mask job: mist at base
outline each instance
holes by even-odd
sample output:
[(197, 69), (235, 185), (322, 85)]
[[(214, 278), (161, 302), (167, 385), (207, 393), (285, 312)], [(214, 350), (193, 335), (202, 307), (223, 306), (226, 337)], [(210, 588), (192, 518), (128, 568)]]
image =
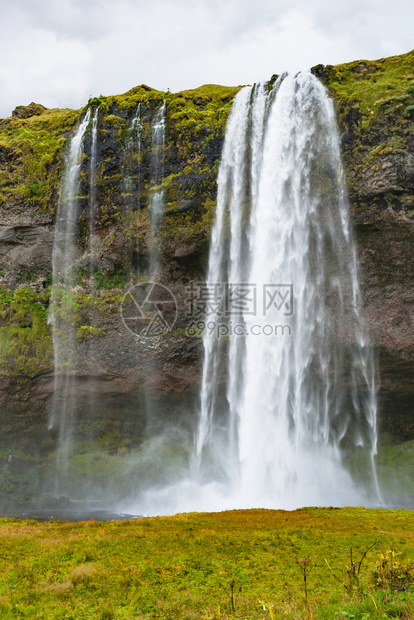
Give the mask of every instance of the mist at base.
[[(237, 481), (221, 481), (214, 480), (198, 483), (190, 476), (164, 487), (155, 487), (139, 492), (136, 498), (118, 504), (117, 509), (122, 512), (146, 516), (161, 515), (169, 515), (186, 512), (217, 512), (226, 510), (258, 508), (292, 510), (307, 506), (354, 506), (358, 505), (371, 506), (377, 505), (374, 494), (363, 493), (352, 480), (351, 476), (340, 467), (332, 467), (332, 458), (319, 458), (307, 453), (302, 457), (297, 469), (299, 480), (295, 480), (277, 496), (262, 497), (258, 495), (245, 496)], [(329, 477), (325, 476), (328, 467)], [(323, 484), (319, 484), (322, 478)]]

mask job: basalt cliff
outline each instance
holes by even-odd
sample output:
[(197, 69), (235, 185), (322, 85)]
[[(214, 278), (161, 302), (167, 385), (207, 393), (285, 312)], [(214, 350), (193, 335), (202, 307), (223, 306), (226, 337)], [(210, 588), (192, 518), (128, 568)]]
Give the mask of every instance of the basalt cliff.
[[(92, 132), (86, 130), (82, 160), (76, 240), (76, 281), (65, 312), (76, 333), (77, 360), (73, 384), (79, 441), (92, 438), (109, 451), (129, 449), (168, 419), (170, 423), (177, 419), (190, 428), (197, 411), (203, 345), (196, 328), (189, 334), (189, 286), (205, 281), (210, 234), (215, 214), (217, 173), (228, 114), (239, 87), (205, 86), (181, 93), (159, 92), (143, 84), (120, 96), (92, 98), (82, 110), (47, 109), (34, 103), (16, 108), (11, 117), (0, 121), (0, 415), (3, 452), (12, 444), (22, 454), (43, 459), (54, 449), (57, 436), (47, 430), (54, 386), (53, 345), (48, 317), (51, 294), (55, 217), (69, 143), (88, 108), (98, 115), (94, 187), (96, 210), (92, 241), (90, 237), (90, 165), (92, 154)], [(336, 104), (353, 223), (357, 244), (364, 309), (379, 369), (379, 433), (394, 444), (414, 439), (413, 386), (414, 332), (414, 51), (405, 55), (373, 61), (358, 61), (343, 65), (313, 67), (312, 72), (325, 84)], [(139, 339), (124, 326), (120, 310), (128, 286), (146, 281), (151, 249), (149, 206), (153, 193), (162, 189), (166, 212), (157, 233), (159, 264), (157, 279), (169, 288), (177, 300), (178, 317), (173, 330), (161, 338)], [(162, 181), (156, 186), (151, 176), (151, 126), (165, 100), (166, 128)], [(133, 122), (140, 106), (140, 148), (134, 148)], [(152, 416), (147, 405), (148, 394), (157, 406)]]

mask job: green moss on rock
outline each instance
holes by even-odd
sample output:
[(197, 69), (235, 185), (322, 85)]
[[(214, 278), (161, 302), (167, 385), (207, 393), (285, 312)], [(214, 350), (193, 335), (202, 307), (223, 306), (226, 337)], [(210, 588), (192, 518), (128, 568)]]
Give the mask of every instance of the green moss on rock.
[(56, 110), (46, 110), (40, 115), (36, 115), (25, 118), (16, 117), (0, 120), (0, 204), (9, 204), (13, 211), (22, 211), (29, 204), (41, 213), (50, 215), (54, 213), (63, 170), (63, 164), (65, 148), (68, 138), (73, 134), (74, 127), (81, 116), (78, 111), (70, 110)]
[(3, 376), (18, 375), (34, 376), (40, 372), (50, 369), (53, 351), (50, 330), (47, 324), (47, 310), (48, 298), (47, 294), (38, 295), (28, 288), (21, 288), (13, 292), (2, 290), (0, 294), (0, 371)]

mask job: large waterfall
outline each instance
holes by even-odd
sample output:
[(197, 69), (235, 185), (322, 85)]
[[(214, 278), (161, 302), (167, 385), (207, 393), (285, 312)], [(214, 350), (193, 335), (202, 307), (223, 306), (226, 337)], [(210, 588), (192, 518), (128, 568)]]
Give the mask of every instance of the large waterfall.
[[(358, 497), (341, 464), (341, 445), (368, 445), (376, 452), (376, 403), (374, 365), (363, 327), (354, 245), (348, 219), (348, 207), (333, 105), (321, 83), (309, 73), (280, 77), (269, 94), (264, 84), (242, 90), (237, 97), (229, 121), (218, 181), (218, 205), (210, 255), (207, 291), (215, 291), (217, 304), (207, 313), (204, 340), (205, 354), (201, 395), (201, 412), (196, 445), (196, 466), (201, 480), (224, 479), (242, 505), (287, 507), (308, 504), (351, 503)], [(218, 398), (223, 368), (223, 355), (227, 376), (226, 398)], [(225, 351), (219, 340), (220, 334), (229, 334)]]
[[(292, 508), (307, 505), (341, 505), (381, 501), (373, 463), (377, 443), (375, 365), (365, 331), (357, 275), (356, 251), (348, 215), (348, 204), (333, 104), (321, 83), (310, 72), (281, 76), (270, 90), (266, 83), (244, 88), (237, 95), (228, 121), (218, 180), (218, 200), (210, 250), (208, 274), (203, 297), (206, 302), (206, 318), (196, 324), (203, 330), (204, 357), (200, 414), (189, 480), (158, 494), (149, 492), (142, 503), (150, 511), (213, 510), (242, 507)], [(354, 446), (364, 446), (372, 454), (366, 465), (371, 474), (370, 489), (359, 489), (342, 464)]]

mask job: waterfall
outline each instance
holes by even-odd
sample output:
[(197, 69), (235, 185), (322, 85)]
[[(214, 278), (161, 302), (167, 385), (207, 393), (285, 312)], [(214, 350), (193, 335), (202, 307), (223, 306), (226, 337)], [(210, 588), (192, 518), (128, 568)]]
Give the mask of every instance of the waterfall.
[(97, 156), (97, 133), (98, 123), (99, 107), (97, 107), (93, 116), (92, 123), (92, 139), (91, 148), (90, 171), (90, 179), (89, 188), (90, 192), (89, 201), (89, 236), (88, 245), (90, 268), (90, 273), (92, 276), (93, 268), (94, 236), (94, 225), (96, 210), (96, 178)]
[[(345, 503), (357, 500), (355, 488), (341, 465), (341, 444), (369, 445), (373, 456), (376, 451), (376, 399), (374, 359), (365, 334), (357, 274), (356, 252), (348, 217), (348, 206), (333, 105), (321, 83), (309, 73), (280, 77), (269, 95), (264, 85), (242, 89), (236, 99), (228, 124), (218, 180), (218, 204), (211, 244), (207, 290), (222, 285), (224, 309), (222, 316), (209, 312), (203, 339), (205, 353), (201, 394), (201, 411), (196, 443), (197, 476), (225, 480), (242, 505), (287, 507), (310, 504)], [(226, 356), (227, 386), (225, 402), (218, 405), (223, 351), (217, 334), (229, 333)], [(347, 364), (351, 366), (349, 374), (350, 394), (344, 388)]]
[(152, 159), (151, 164), (152, 182), (153, 186), (149, 208), (151, 224), (149, 240), (149, 278), (157, 278), (157, 273), (159, 253), (159, 242), (157, 238), (160, 226), (163, 218), (165, 207), (165, 191), (162, 185), (164, 174), (165, 136), (166, 114), (166, 101), (164, 100), (162, 105), (156, 113), (152, 127)]
[(78, 206), (81, 178), (81, 167), (84, 136), (90, 120), (89, 108), (72, 140), (65, 164), (65, 173), (57, 208), (52, 263), (53, 283), (48, 321), (51, 325), (54, 353), (54, 392), (49, 421), (49, 429), (57, 428), (59, 436), (58, 457), (56, 479), (60, 484), (65, 475), (72, 441), (75, 394), (74, 378), (75, 352), (75, 330), (71, 319), (74, 311), (72, 301), (72, 288), (74, 284), (74, 264), (77, 257), (75, 239), (78, 220)]
[[(131, 226), (131, 212), (140, 210), (141, 176), (142, 148), (143, 138), (143, 127), (141, 121), (141, 103), (138, 103), (133, 119), (130, 121), (127, 129), (123, 152), (122, 175), (122, 191), (124, 211), (126, 225)], [(128, 268), (131, 276), (139, 267), (134, 260), (134, 254), (139, 252), (138, 244), (134, 247), (131, 239), (128, 250), (129, 262)]]
[(135, 115), (128, 128), (124, 152), (124, 161), (122, 169), (122, 178), (124, 201), (127, 210), (139, 209), (141, 173), (140, 169), (141, 165), (142, 149), (143, 127), (141, 123), (141, 103), (138, 103)]
[[(307, 505), (367, 504), (381, 499), (375, 472), (377, 410), (375, 364), (364, 321), (358, 278), (356, 247), (349, 221), (349, 208), (333, 104), (321, 83), (309, 73), (281, 76), (270, 90), (267, 82), (240, 89), (229, 117), (219, 170), (216, 217), (212, 232), (207, 279), (202, 296), (206, 306), (203, 335), (204, 354), (199, 417), (188, 475), (169, 487), (143, 490), (137, 512), (168, 512), (250, 507), (291, 508)], [(75, 241), (78, 219), (84, 137), (92, 115), (89, 109), (70, 143), (57, 211), (53, 257), (53, 283), (49, 319), (52, 326), (55, 359), (54, 392), (49, 428), (57, 430), (59, 438), (56, 494), (68, 488), (68, 464), (74, 438), (76, 342), (73, 291), (77, 254)], [(149, 279), (159, 279), (159, 234), (165, 207), (164, 172), (166, 101), (155, 113), (152, 126), (149, 264)], [(141, 110), (139, 104), (126, 143), (124, 164), (126, 196), (133, 195), (134, 175), (138, 164), (138, 184), (142, 142)], [(372, 473), (370, 489), (362, 489), (346, 470), (345, 457), (356, 445), (368, 448)], [(90, 169), (90, 257), (95, 217), (98, 110), (93, 113)], [(150, 396), (145, 396), (151, 437), (154, 409)], [(155, 372), (155, 356), (149, 357), (146, 369)]]
[[(374, 463), (377, 441), (376, 418), (377, 413), (375, 363), (364, 323), (358, 279), (356, 248), (349, 220), (349, 208), (333, 104), (321, 83), (311, 73), (281, 76), (269, 91), (268, 83), (242, 88), (236, 97), (228, 120), (219, 171), (216, 216), (212, 232), (207, 279), (200, 287), (201, 306), (205, 312), (205, 321), (196, 320), (197, 329), (203, 329), (204, 354), (199, 416), (188, 475), (166, 487), (146, 490), (134, 501), (134, 510), (146, 514), (259, 507), (291, 509), (309, 505), (365, 505), (381, 503)], [(346, 468), (346, 458), (355, 447), (364, 446), (370, 455), (366, 466), (372, 478), (366, 487), (353, 480)]]
[[(342, 466), (341, 446), (369, 445), (373, 461), (377, 443), (375, 367), (362, 316), (355, 245), (349, 223), (348, 204), (333, 105), (321, 83), (309, 73), (280, 77), (269, 94), (264, 84), (243, 88), (237, 96), (228, 123), (218, 179), (218, 204), (212, 236), (206, 292), (221, 303), (220, 314), (215, 307), (207, 312), (203, 339), (204, 349), (200, 417), (195, 446), (194, 475), (200, 485), (220, 482), (235, 506), (293, 507), (302, 505), (355, 503), (362, 496)], [(373, 491), (380, 495), (373, 467)], [(223, 373), (227, 374), (227, 389), (223, 397)], [(219, 339), (226, 334), (225, 344)]]

